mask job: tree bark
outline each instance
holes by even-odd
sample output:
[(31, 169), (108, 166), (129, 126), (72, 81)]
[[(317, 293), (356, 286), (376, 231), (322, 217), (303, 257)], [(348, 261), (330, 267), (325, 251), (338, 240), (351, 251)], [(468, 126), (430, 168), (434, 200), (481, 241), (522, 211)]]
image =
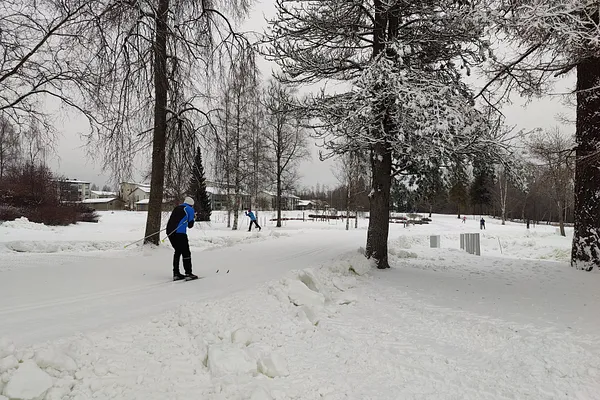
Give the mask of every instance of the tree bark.
[(367, 235), (366, 256), (375, 260), (378, 268), (381, 269), (389, 268), (388, 257), (388, 243), (390, 199), (392, 160), (391, 153), (385, 143), (378, 143), (373, 146), (373, 150), (371, 156), (372, 178), (372, 187), (370, 195), (370, 210), (369, 225)]
[(600, 269), (600, 200), (600, 143), (600, 90), (598, 86), (600, 82), (600, 57), (592, 57), (581, 62), (577, 68), (577, 86), (576, 137), (577, 146), (576, 151), (575, 176), (574, 231), (571, 258), (571, 264), (574, 268), (590, 271), (595, 267)]
[(159, 244), (161, 224), (161, 217), (164, 185), (165, 167), (167, 116), (168, 82), (166, 63), (167, 59), (167, 41), (168, 29), (167, 22), (168, 18), (169, 0), (159, 0), (157, 13), (155, 18), (156, 28), (156, 34), (154, 46), (154, 56), (155, 60), (154, 71), (155, 98), (153, 140), (151, 183), (151, 189), (149, 201), (145, 237), (145, 243)]

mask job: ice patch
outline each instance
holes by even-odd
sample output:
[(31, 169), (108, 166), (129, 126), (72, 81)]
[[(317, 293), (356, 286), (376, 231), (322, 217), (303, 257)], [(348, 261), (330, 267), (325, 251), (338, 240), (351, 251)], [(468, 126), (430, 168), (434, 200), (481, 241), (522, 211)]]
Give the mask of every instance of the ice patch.
[(213, 376), (220, 377), (228, 375), (235, 375), (240, 374), (255, 373), (257, 368), (256, 362), (253, 361), (244, 350), (228, 345), (211, 345), (208, 350), (208, 361), (207, 365)]
[(21, 364), (9, 381), (2, 393), (10, 399), (27, 400), (42, 400), (47, 391), (52, 387), (52, 378), (45, 372), (41, 370), (35, 362), (28, 360)]
[(289, 376), (289, 371), (287, 362), (281, 355), (277, 354), (272, 354), (267, 357), (261, 358), (258, 362), (258, 371), (264, 375), (273, 378), (281, 376)]

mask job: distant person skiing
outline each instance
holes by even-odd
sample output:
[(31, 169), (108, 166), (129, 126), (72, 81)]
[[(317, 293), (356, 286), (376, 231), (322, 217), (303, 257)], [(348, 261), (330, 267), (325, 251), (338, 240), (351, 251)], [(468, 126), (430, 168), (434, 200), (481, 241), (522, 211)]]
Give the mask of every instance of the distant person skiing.
[(252, 228), (253, 224), (255, 224), (257, 228), (261, 231), (261, 227), (259, 225), (257, 221), (257, 219), (253, 212), (252, 212), (250, 208), (244, 214), (250, 218), (250, 222), (248, 232), (250, 232)]
[(480, 221), (480, 229), (485, 230), (485, 221), (483, 217), (482, 217)]
[(462, 221), (464, 223), (466, 223), (466, 216), (463, 216)]
[[(183, 203), (174, 208), (167, 223), (167, 231), (169, 240), (174, 250), (173, 267), (173, 281), (183, 280), (191, 280), (198, 279), (198, 277), (192, 273), (191, 253), (189, 247), (189, 243), (186, 229), (194, 226), (195, 214), (193, 209), (194, 201), (191, 197), (186, 197)], [(183, 256), (184, 275), (181, 274), (179, 268), (179, 258)]]

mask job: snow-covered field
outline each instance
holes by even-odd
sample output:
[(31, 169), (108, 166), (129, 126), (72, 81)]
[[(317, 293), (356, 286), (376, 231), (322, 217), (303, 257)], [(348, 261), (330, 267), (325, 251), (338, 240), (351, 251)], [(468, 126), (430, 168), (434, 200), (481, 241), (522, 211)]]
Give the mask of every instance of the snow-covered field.
[[(434, 215), (432, 224), (404, 228), (402, 224), (390, 224), (390, 270), (375, 271), (360, 253), (365, 243), (367, 220), (359, 220), (359, 228), (345, 231), (345, 221), (316, 222), (289, 221), (279, 230), (260, 212), (263, 231), (248, 233), (246, 218), (240, 231), (226, 230), (223, 214), (215, 213), (212, 224), (201, 224), (189, 232), (195, 273), (205, 278), (194, 282), (170, 282), (172, 254), (168, 242), (156, 249), (125, 245), (143, 237), (145, 213), (104, 211), (100, 223), (51, 228), (21, 220), (0, 224), (0, 400), (11, 399), (330, 399), (600, 399), (600, 274), (572, 270), (568, 265), (570, 238), (560, 238), (555, 227), (540, 225), (527, 231), (523, 225), (510, 223), (504, 226), (487, 217), (487, 230), (480, 231), (476, 217), (463, 224), (454, 216)], [(482, 256), (469, 255), (459, 249), (459, 233), (481, 232)], [(442, 249), (429, 249), (430, 234), (441, 235)]]

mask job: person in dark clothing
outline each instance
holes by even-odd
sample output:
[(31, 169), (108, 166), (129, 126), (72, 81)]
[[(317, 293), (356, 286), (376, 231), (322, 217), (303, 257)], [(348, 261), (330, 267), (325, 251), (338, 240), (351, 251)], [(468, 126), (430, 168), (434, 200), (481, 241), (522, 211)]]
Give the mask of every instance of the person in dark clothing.
[(483, 217), (482, 217), (480, 221), (480, 229), (483, 230), (485, 229), (485, 221)]
[(257, 219), (253, 212), (252, 213), (251, 209), (248, 209), (246, 213), (244, 214), (250, 218), (250, 223), (248, 231), (250, 232), (252, 228), (253, 224), (255, 224), (257, 228), (261, 231), (261, 227), (259, 225), (257, 221)]
[[(187, 232), (187, 228), (192, 228), (195, 220), (193, 205), (194, 201), (191, 197), (186, 197), (183, 204), (176, 206), (172, 212), (167, 224), (167, 231), (169, 240), (174, 250), (173, 267), (173, 280), (175, 281), (184, 279), (189, 280), (196, 279), (199, 277), (192, 273), (191, 253), (189, 247)], [(181, 274), (179, 268), (179, 261), (181, 256), (183, 256), (184, 275)]]

